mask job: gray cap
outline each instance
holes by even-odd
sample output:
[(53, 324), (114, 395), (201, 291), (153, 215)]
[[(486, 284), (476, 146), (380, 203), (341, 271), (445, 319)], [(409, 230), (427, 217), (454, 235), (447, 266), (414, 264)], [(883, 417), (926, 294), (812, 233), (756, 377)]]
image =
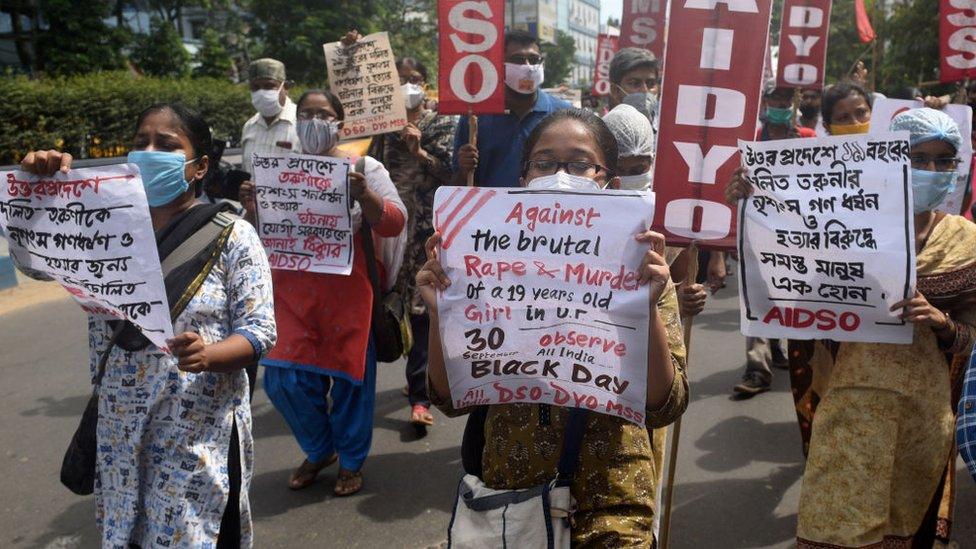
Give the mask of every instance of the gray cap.
[(641, 66), (649, 66), (658, 69), (658, 64), (656, 58), (649, 50), (632, 47), (620, 49), (611, 60), (609, 71), (610, 82), (619, 84), (626, 73)]
[(280, 61), (270, 58), (264, 58), (252, 61), (248, 67), (248, 76), (249, 80), (253, 80), (265, 78), (273, 79), (282, 82), (286, 81), (285, 65)]

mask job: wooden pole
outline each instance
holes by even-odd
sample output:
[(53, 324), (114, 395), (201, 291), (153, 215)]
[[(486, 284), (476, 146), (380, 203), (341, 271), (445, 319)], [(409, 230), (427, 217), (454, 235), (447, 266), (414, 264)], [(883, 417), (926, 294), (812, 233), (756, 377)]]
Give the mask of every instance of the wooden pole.
[[(668, 455), (668, 473), (665, 489), (664, 508), (661, 518), (660, 538), (658, 546), (661, 549), (667, 549), (669, 544), (670, 526), (676, 469), (682, 417), (680, 415), (673, 424)], [(692, 243), (685, 252), (689, 254), (685, 279), (686, 283), (695, 283), (699, 270), (698, 249), (696, 244)], [(683, 336), (686, 349), (686, 365), (690, 360), (691, 333), (694, 317), (690, 316), (682, 319)]]
[[(469, 131), (468, 142), (476, 148), (477, 147), (478, 120), (476, 114), (475, 116), (470, 108), (469, 111), (468, 117), (469, 127)], [(471, 171), (467, 177), (467, 186), (474, 186), (475, 171)]]

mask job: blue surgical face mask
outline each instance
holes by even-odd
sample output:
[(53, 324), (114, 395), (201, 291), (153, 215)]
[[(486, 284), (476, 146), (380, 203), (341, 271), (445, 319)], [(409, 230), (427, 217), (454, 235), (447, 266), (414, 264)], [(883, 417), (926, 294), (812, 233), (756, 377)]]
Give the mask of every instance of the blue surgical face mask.
[(128, 154), (127, 161), (134, 164), (139, 168), (149, 207), (160, 207), (171, 203), (188, 190), (190, 184), (184, 177), (184, 169), (186, 165), (197, 160), (185, 161), (185, 154), (181, 152), (149, 151), (133, 151)]
[(954, 190), (957, 173), (953, 171), (940, 172), (912, 168), (912, 180), (914, 213), (918, 214), (931, 211), (939, 205), (949, 193)]

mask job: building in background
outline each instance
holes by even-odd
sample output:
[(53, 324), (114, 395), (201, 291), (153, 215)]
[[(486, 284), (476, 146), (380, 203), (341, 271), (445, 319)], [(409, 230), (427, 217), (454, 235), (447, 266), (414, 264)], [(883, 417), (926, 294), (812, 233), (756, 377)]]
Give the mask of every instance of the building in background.
[(574, 86), (589, 84), (592, 80), (596, 62), (597, 37), (601, 27), (601, 10), (599, 0), (568, 0), (569, 8), (568, 27), (565, 31), (572, 36), (576, 44), (576, 65), (571, 74), (571, 81)]
[(555, 43), (555, 33), (557, 26), (557, 0), (507, 0), (506, 25), (512, 28), (525, 30), (536, 36), (541, 42), (551, 44)]

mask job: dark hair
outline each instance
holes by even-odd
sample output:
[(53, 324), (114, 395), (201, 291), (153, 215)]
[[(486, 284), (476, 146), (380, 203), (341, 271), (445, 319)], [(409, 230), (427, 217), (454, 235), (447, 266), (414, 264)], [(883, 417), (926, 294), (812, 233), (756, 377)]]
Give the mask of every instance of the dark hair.
[(325, 89), (309, 89), (301, 95), (296, 105), (296, 109), (300, 109), (302, 105), (311, 95), (323, 95), (336, 113), (337, 119), (341, 121), (345, 119), (344, 109), (338, 97), (330, 91)]
[(540, 42), (536, 36), (524, 30), (518, 29), (513, 29), (505, 32), (505, 48), (507, 49), (508, 46), (514, 44), (525, 46), (535, 45), (541, 48)]
[(897, 90), (899, 91), (890, 97), (894, 99), (913, 100), (918, 97), (922, 97), (923, 95), (920, 89), (914, 86), (905, 86)]
[[(148, 116), (165, 111), (173, 113), (178, 121), (180, 128), (186, 135), (197, 158), (204, 156), (213, 159), (213, 141), (210, 128), (206, 121), (198, 114), (179, 103), (172, 103), (164, 102), (152, 105), (141, 112), (137, 119), (136, 132)], [(196, 187), (196, 196), (200, 196), (204, 186), (216, 170), (218, 166), (209, 166), (207, 172)]]
[(426, 66), (421, 62), (415, 58), (411, 57), (404, 57), (396, 60), (395, 65), (398, 71), (402, 69), (404, 65), (408, 65), (414, 68), (418, 72), (419, 72), (425, 82), (428, 82), (428, 71)]
[(604, 166), (608, 171), (608, 177), (616, 176), (618, 160), (618, 145), (616, 139), (602, 119), (588, 110), (577, 108), (570, 108), (553, 112), (544, 118), (532, 131), (525, 142), (522, 153), (523, 164), (521, 172), (524, 176), (527, 170), (526, 163), (541, 136), (550, 126), (565, 120), (577, 121), (583, 124), (594, 139), (604, 156)]
[(842, 81), (826, 89), (822, 97), (821, 112), (823, 124), (828, 125), (831, 123), (833, 111), (836, 103), (853, 95), (860, 95), (871, 108), (873, 102), (873, 98), (862, 86), (851, 81)]
[(638, 68), (645, 67), (649, 68), (659, 75), (659, 69), (657, 61), (652, 53), (645, 49), (629, 47), (622, 49), (615, 53), (609, 65), (609, 78), (612, 83), (619, 85), (626, 74)]

